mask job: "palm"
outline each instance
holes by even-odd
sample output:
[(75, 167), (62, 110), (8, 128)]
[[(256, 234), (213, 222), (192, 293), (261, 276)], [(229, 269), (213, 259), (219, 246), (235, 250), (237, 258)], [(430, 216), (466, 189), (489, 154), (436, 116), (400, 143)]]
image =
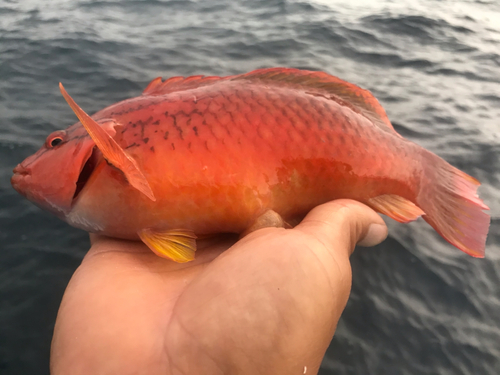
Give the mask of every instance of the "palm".
[[(73, 373), (172, 374), (302, 373), (305, 367), (312, 374), (317, 370), (348, 297), (351, 279), (348, 256), (353, 246), (351, 234), (335, 237), (339, 243), (326, 244), (322, 236), (314, 234), (314, 226), (324, 225), (313, 220), (293, 230), (271, 228), (260, 230), (237, 242), (235, 236), (220, 236), (200, 242), (196, 261), (185, 264), (178, 264), (156, 257), (142, 243), (98, 238), (68, 287), (59, 314), (53, 341), (52, 368), (54, 373), (66, 373), (70, 367)], [(365, 207), (365, 215), (375, 214)], [(337, 230), (343, 229), (339, 223)]]

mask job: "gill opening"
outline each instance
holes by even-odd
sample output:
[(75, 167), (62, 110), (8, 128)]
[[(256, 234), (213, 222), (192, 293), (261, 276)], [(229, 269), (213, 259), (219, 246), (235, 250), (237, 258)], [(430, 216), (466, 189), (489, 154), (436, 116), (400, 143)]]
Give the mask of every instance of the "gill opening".
[(88, 181), (92, 173), (97, 165), (99, 158), (99, 153), (98, 149), (94, 145), (91, 155), (85, 163), (79, 175), (78, 179), (76, 183), (76, 188), (75, 192), (73, 196), (73, 202), (74, 202)]

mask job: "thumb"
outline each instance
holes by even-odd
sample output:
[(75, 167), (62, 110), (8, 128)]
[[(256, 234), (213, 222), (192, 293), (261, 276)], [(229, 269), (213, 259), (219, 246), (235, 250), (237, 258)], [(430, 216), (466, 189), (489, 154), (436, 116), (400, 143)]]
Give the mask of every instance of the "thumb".
[(384, 222), (380, 216), (373, 210), (367, 206), (359, 202), (345, 199), (341, 199), (318, 206), (312, 210), (296, 228), (296, 229), (314, 236), (324, 244), (328, 249), (336, 251), (347, 251), (347, 257), (352, 253), (356, 244), (363, 246), (373, 246), (379, 244), (387, 237), (388, 231)]

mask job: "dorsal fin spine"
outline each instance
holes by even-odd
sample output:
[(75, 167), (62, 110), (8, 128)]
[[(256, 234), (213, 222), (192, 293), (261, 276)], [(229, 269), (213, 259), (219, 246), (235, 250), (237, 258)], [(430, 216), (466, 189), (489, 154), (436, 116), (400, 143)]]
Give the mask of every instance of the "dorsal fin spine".
[(153, 79), (143, 91), (143, 94), (152, 91), (159, 86), (162, 82), (162, 77), (155, 77), (157, 78)]

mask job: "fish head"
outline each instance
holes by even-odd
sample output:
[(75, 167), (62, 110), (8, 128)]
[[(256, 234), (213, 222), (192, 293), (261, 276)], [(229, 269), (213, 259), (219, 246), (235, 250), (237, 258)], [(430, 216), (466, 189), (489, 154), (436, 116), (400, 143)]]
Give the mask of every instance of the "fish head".
[(14, 189), (38, 206), (51, 212), (64, 219), (70, 212), (76, 198), (90, 176), (99, 158), (98, 151), (95, 144), (81, 124), (78, 123), (67, 129), (53, 132), (47, 137), (43, 146), (34, 154), (30, 156), (14, 168), (11, 183)]

